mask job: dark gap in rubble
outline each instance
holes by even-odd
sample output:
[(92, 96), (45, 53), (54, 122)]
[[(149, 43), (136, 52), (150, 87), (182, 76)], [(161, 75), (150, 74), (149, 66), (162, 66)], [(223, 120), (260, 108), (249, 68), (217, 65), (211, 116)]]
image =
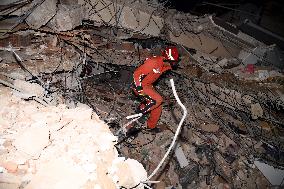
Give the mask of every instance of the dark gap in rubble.
[(151, 37), (149, 38), (144, 39), (134, 38), (130, 38), (125, 40), (125, 41), (134, 42), (132, 43), (137, 43), (144, 49), (153, 49), (158, 48), (162, 49), (166, 47), (167, 46), (173, 45), (165, 40), (160, 39), (162, 38), (156, 37)]

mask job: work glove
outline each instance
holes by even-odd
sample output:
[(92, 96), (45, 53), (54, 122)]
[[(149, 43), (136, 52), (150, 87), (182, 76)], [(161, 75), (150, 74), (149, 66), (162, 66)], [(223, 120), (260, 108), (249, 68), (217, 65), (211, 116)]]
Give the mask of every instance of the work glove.
[(135, 86), (135, 90), (136, 90), (139, 96), (145, 96), (144, 92), (143, 91), (143, 87), (141, 86)]
[(142, 113), (144, 115), (147, 113), (143, 112), (142, 108), (141, 110), (140, 107), (138, 107), (135, 111), (136, 114)]
[(143, 87), (141, 86), (135, 86), (136, 91), (139, 93), (143, 93)]

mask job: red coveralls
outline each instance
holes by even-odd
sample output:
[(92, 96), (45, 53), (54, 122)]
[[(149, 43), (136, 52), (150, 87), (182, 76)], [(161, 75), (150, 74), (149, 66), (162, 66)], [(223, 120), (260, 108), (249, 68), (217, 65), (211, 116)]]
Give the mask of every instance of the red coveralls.
[[(134, 89), (133, 89), (136, 95), (143, 96), (144, 100), (140, 105), (139, 109), (140, 107), (141, 112), (145, 114), (145, 113), (150, 112), (150, 116), (147, 122), (147, 126), (152, 129), (155, 128), (158, 121), (161, 115), (162, 111), (162, 106), (161, 106), (163, 99), (161, 95), (155, 91), (155, 90), (152, 84), (165, 72), (165, 71), (173, 69), (170, 65), (166, 65), (163, 61), (164, 57), (160, 56), (156, 56), (158, 57), (153, 57), (146, 59), (146, 60), (143, 65), (142, 65), (135, 70), (133, 75), (134, 79)], [(135, 88), (139, 86), (142, 87), (143, 91), (139, 93)]]

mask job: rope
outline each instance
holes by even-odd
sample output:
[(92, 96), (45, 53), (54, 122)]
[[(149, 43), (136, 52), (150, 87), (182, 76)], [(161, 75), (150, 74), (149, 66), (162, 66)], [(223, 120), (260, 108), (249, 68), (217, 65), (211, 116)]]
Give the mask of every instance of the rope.
[(160, 162), (159, 164), (149, 177), (147, 179), (144, 183), (148, 182), (157, 172), (158, 170), (161, 166), (169, 154), (174, 145), (176, 140), (178, 136), (182, 125), (185, 119), (187, 114), (187, 110), (185, 106), (183, 105), (178, 96), (175, 88), (173, 79), (170, 79), (171, 86), (175, 97), (178, 103), (182, 108), (184, 112), (183, 116), (181, 120), (175, 133), (174, 139), (173, 140), (169, 148), (163, 158)]

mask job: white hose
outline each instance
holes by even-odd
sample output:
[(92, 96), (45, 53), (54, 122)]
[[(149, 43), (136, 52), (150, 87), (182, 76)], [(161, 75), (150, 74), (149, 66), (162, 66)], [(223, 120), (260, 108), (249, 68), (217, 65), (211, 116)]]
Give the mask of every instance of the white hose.
[(176, 92), (176, 90), (175, 88), (173, 79), (170, 79), (171, 86), (175, 97), (178, 103), (182, 108), (184, 112), (183, 116), (181, 120), (175, 133), (174, 138), (169, 148), (163, 158), (160, 162), (158, 166), (156, 168), (152, 173), (147, 179), (146, 182), (150, 180), (157, 172), (158, 170), (161, 166), (169, 154), (174, 145), (176, 140), (178, 136), (182, 125), (185, 119), (187, 114), (187, 110), (186, 108), (181, 102)]

